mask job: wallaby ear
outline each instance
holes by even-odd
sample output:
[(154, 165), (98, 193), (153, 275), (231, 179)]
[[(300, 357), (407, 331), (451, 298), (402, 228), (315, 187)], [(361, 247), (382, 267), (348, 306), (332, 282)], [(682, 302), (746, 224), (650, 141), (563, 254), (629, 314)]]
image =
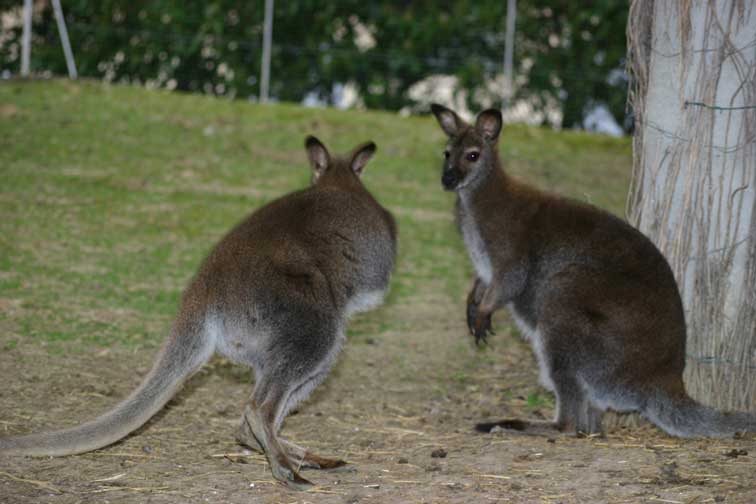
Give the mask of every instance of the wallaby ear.
[(475, 126), (476, 130), (488, 140), (491, 141), (495, 141), (499, 136), (502, 126), (502, 116), (500, 111), (496, 109), (488, 109), (483, 111), (478, 115)]
[(362, 145), (355, 149), (351, 159), (350, 166), (354, 173), (360, 176), (364, 167), (372, 157), (376, 151), (377, 147), (375, 143), (371, 141)]
[(431, 105), (431, 109), (443, 131), (449, 136), (452, 137), (457, 136), (464, 126), (464, 121), (461, 120), (455, 112), (441, 105), (433, 103)]
[(315, 137), (310, 135), (305, 139), (305, 146), (310, 163), (316, 177), (318, 177), (323, 174), (330, 163), (330, 156), (326, 147)]

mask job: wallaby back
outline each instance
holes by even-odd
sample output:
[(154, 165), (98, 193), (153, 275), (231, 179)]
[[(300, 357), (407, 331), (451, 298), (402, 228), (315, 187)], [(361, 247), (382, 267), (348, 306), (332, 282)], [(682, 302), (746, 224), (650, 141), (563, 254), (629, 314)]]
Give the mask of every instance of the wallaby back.
[[(328, 157), (326, 170), (313, 163), (314, 183), (308, 188), (292, 193), (265, 205), (229, 232), (214, 249), (200, 268), (191, 290), (197, 304), (213, 307), (217, 306), (230, 313), (245, 313), (246, 307), (255, 306), (257, 310), (265, 310), (273, 299), (288, 305), (297, 303), (333, 314), (348, 315), (347, 308), (354, 308), (357, 295), (386, 289), (394, 263), (396, 251), (396, 224), (390, 213), (384, 209), (357, 178), (367, 160), (361, 157), (362, 150), (374, 151), (375, 145), (369, 144), (356, 149), (357, 153), (346, 159)], [(258, 314), (257, 319), (266, 319), (265, 314)]]

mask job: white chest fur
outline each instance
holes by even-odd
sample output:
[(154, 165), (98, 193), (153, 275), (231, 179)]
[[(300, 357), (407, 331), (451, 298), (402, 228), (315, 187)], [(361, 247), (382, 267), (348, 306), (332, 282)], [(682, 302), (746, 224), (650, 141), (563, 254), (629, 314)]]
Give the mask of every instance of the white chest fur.
[(460, 203), (463, 207), (463, 213), (461, 217), (461, 227), (463, 238), (471, 260), (476, 271), (477, 276), (482, 279), (485, 284), (490, 284), (493, 273), (490, 258), (484, 242), (479, 232), (478, 226), (473, 216), (465, 208), (464, 198)]

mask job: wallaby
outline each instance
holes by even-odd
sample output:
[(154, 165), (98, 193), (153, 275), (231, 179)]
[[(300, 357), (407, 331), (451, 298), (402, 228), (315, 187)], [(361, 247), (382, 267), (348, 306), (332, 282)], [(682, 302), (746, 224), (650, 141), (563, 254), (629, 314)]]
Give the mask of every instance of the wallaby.
[(541, 383), (556, 394), (556, 420), (547, 423), (510, 420), (477, 424), (478, 431), (488, 432), (495, 426), (524, 430), (554, 429), (587, 433), (600, 433), (603, 412), (610, 409), (620, 412), (637, 411), (672, 436), (728, 436), (740, 431), (756, 431), (756, 415), (741, 412), (723, 413), (695, 402), (685, 391), (682, 375), (685, 364), (686, 327), (681, 299), (669, 264), (650, 240), (626, 222), (593, 206), (541, 191), (509, 176), (502, 170), (497, 145), (503, 121), (500, 112), (491, 108), (478, 114), (474, 126), (466, 123), (455, 112), (435, 103), (431, 110), (449, 139), (444, 152), (442, 184), (446, 190), (456, 192), (456, 219), (477, 275), (467, 301), (467, 325), (476, 342), (484, 342), (491, 331), (491, 314), (506, 305), (525, 338), (530, 341), (540, 368)]
[(212, 250), (185, 291), (171, 333), (144, 382), (125, 400), (97, 419), (69, 429), (0, 439), (0, 454), (47, 455), (57, 456), (87, 452), (112, 444), (138, 428), (163, 407), (186, 380), (217, 351), (232, 360), (252, 367), (255, 375), (254, 391), (244, 410), (237, 440), (266, 455), (274, 477), (294, 489), (303, 489), (312, 484), (298, 474), (296, 467), (332, 469), (346, 462), (320, 457), (278, 437), (278, 432), (287, 413), (326, 377), (345, 339), (345, 325), (350, 315), (380, 305), (393, 268), (396, 250), (396, 226), (393, 218), (362, 185), (360, 174), (377, 147), (371, 142), (358, 147), (346, 158), (331, 157), (324, 144), (310, 135), (304, 143), (312, 169), (312, 186), (266, 204), (234, 228)]

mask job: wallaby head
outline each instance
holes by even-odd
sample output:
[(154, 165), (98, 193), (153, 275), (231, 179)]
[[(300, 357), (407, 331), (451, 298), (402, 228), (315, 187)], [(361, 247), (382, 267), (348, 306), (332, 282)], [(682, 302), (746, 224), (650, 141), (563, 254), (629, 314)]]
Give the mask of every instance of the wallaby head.
[(445, 148), (442, 178), (443, 188), (450, 191), (456, 191), (477, 186), (494, 168), (498, 163), (497, 144), (502, 125), (502, 117), (500, 111), (492, 108), (481, 112), (477, 117), (473, 127), (458, 116), (454, 111), (437, 104), (432, 104), (431, 109), (443, 131), (448, 135), (449, 139)]
[(324, 144), (314, 136), (308, 136), (305, 141), (305, 146), (312, 171), (312, 185), (329, 183), (334, 184), (355, 182), (359, 180), (365, 166), (375, 153), (377, 148), (375, 143), (371, 142), (364, 143), (353, 150), (351, 154), (343, 158), (331, 156)]

